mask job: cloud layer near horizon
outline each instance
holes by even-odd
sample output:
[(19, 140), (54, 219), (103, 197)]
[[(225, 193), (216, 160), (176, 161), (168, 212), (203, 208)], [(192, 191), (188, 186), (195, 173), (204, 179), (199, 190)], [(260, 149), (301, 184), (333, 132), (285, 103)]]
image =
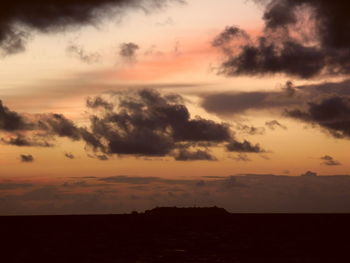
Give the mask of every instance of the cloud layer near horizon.
[(0, 182), (0, 215), (49, 214), (129, 213), (133, 210), (143, 211), (158, 206), (210, 206), (215, 205), (223, 207), (231, 212), (247, 212), (266, 213), (277, 212), (300, 213), (349, 213), (350, 176), (341, 175), (323, 176), (318, 176), (314, 173), (309, 172), (302, 176), (284, 176), (269, 174), (253, 174), (223, 177), (195, 179), (170, 179), (155, 177), (128, 176), (124, 175), (108, 177), (70, 178), (60, 179), (65, 181), (47, 184), (31, 182)]

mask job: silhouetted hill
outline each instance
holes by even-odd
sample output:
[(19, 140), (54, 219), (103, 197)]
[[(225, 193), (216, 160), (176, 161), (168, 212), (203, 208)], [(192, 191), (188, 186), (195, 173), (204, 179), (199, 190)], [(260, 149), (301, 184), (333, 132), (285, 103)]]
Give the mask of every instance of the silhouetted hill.
[(145, 213), (147, 215), (168, 216), (220, 216), (227, 215), (231, 214), (228, 212), (223, 208), (219, 208), (215, 206), (216, 207), (190, 207), (186, 208), (170, 207), (158, 207), (151, 210), (146, 210)]

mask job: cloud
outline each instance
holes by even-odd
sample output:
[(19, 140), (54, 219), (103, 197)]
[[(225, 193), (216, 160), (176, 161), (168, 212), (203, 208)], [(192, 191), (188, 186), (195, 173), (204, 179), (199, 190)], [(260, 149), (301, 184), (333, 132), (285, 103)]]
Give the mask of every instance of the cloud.
[(97, 158), (101, 161), (106, 161), (110, 159), (105, 155), (96, 155)]
[(128, 43), (122, 43), (120, 46), (120, 48), (119, 55), (124, 58), (129, 59), (135, 59), (136, 53), (139, 48), (140, 48), (137, 44), (130, 42)]
[(229, 76), (242, 75), (258, 75), (282, 73), (290, 76), (304, 78), (308, 78), (321, 73), (321, 71), (325, 65), (325, 58), (314, 47), (307, 47), (295, 42), (289, 41), (283, 42), (280, 48), (276, 46), (274, 42), (270, 42), (267, 37), (261, 37), (256, 45), (248, 45), (243, 47), (241, 52), (236, 56), (230, 57), (221, 65), (220, 74), (224, 74)]
[[(229, 116), (243, 114), (252, 111), (256, 111), (273, 110), (285, 117), (287, 116), (310, 124), (316, 127), (320, 127), (336, 138), (349, 138), (350, 134), (350, 121), (349, 117), (350, 111), (350, 83), (348, 79), (337, 83), (329, 82), (309, 85), (293, 86), (289, 82), (279, 91), (247, 92), (234, 93), (230, 92), (206, 94), (202, 95), (202, 100), (201, 104), (206, 111), (222, 116)], [(287, 127), (275, 120), (264, 123), (267, 127), (273, 130), (279, 127), (283, 129), (287, 129)], [(249, 131), (249, 126), (237, 125), (237, 130)]]
[(69, 159), (75, 159), (75, 156), (71, 153), (65, 153), (64, 156)]
[[(349, 78), (339, 82), (326, 82), (309, 85), (294, 86), (288, 81), (281, 91), (248, 92), (234, 93), (230, 92), (222, 93), (202, 95), (202, 100), (201, 104), (208, 112), (216, 114), (220, 116), (227, 116), (236, 115), (248, 112), (250, 110), (258, 111), (267, 110), (274, 110), (285, 116), (311, 124), (314, 127), (318, 127), (332, 136), (336, 138), (350, 139), (350, 83)], [(274, 120), (264, 124), (271, 129), (279, 127), (283, 129), (288, 129), (278, 121)], [(249, 131), (249, 127), (243, 125), (241, 129)]]
[(337, 138), (350, 138), (350, 98), (344, 97), (335, 96), (328, 98), (324, 99), (319, 102), (310, 102), (305, 110), (302, 109), (286, 110), (286, 115), (290, 117), (304, 121), (309, 123), (318, 125), (329, 132), (333, 136)]
[(258, 110), (279, 109), (290, 106), (298, 105), (305, 100), (306, 92), (291, 93), (291, 88), (288, 83), (279, 91), (263, 91), (241, 92), (226, 92), (206, 94), (201, 95), (202, 100), (200, 105), (208, 112), (224, 116), (241, 114), (251, 110)]
[(307, 85), (302, 85), (294, 88), (297, 88), (295, 89), (306, 91), (310, 93), (310, 94), (322, 96), (332, 95), (332, 96), (336, 95), (343, 96), (349, 96), (350, 94), (350, 79), (345, 79), (345, 80), (338, 82), (327, 82), (315, 84)]
[[(348, 4), (343, 1), (311, 0), (273, 0), (267, 1), (260, 1), (265, 7), (263, 18), (265, 22), (264, 33), (255, 40), (247, 37), (247, 33), (237, 27), (228, 27), (214, 40), (213, 45), (224, 51), (225, 58), (219, 69), (219, 73), (229, 76), (244, 75), (263, 75), (282, 74), (306, 79), (322, 75), (346, 75), (350, 73), (350, 38), (347, 33), (350, 29), (350, 20), (347, 14)], [(233, 50), (226, 47), (238, 42)]]
[(279, 122), (280, 121), (274, 120), (270, 121), (265, 122), (265, 124), (269, 129), (274, 130), (277, 128), (275, 127), (281, 128), (285, 130), (287, 130), (287, 127)]
[(30, 34), (34, 32), (46, 33), (59, 32), (87, 25), (96, 25), (103, 18), (122, 13), (122, 11), (132, 8), (137, 8), (148, 12), (149, 11), (160, 8), (170, 2), (184, 2), (180, 0), (177, 1), (157, 0), (146, 1), (142, 0), (90, 0), (86, 1), (78, 0), (68, 0), (64, 1), (56, 0), (17, 0), (3, 3), (0, 13), (1, 20), (0, 31), (0, 45), (3, 55), (13, 54), (23, 51), (26, 43)]
[(252, 108), (261, 108), (272, 107), (274, 106), (268, 103), (266, 101), (270, 93), (262, 92), (245, 92), (243, 93), (222, 93), (212, 94), (205, 96), (203, 100), (202, 105), (208, 112), (223, 114), (231, 114), (240, 113)]
[[(212, 206), (216, 205), (224, 208), (231, 212), (252, 213), (349, 213), (350, 175), (326, 175), (318, 176), (313, 172), (307, 172), (305, 176), (286, 176), (270, 174), (246, 174), (227, 176), (217, 176), (213, 177), (203, 176), (204, 180), (192, 179), (184, 179), (180, 180), (156, 177), (128, 176), (119, 176), (96, 178), (88, 181), (78, 178), (74, 181), (55, 181), (45, 183), (29, 182), (0, 182), (0, 204), (0, 215), (21, 214), (95, 214), (128, 213), (133, 210), (142, 211), (158, 206)], [(83, 193), (80, 188), (84, 188)]]
[(180, 161), (197, 161), (201, 160), (212, 161), (218, 160), (216, 158), (206, 151), (200, 150), (195, 151), (193, 152), (186, 149), (181, 149), (175, 156), (175, 160)]
[[(153, 90), (141, 90), (136, 92), (123, 92), (115, 94), (116, 103), (112, 107), (117, 110), (108, 110), (104, 112), (99, 116), (91, 116), (91, 129), (93, 136), (102, 142), (100, 146), (95, 148), (106, 154), (136, 155), (143, 156), (163, 156), (172, 155), (172, 152), (180, 149), (199, 146), (203, 143), (208, 143), (217, 144), (234, 141), (229, 125), (223, 123), (219, 123), (198, 117), (191, 119), (190, 114), (186, 106), (182, 103), (183, 99), (177, 95), (163, 95)], [(195, 149), (196, 154), (190, 154), (186, 152), (187, 156), (200, 156), (204, 157), (203, 150)], [(210, 156), (206, 155), (206, 159)]]
[(78, 127), (74, 122), (63, 115), (54, 113), (36, 114), (22, 114), (12, 111), (3, 105), (0, 100), (0, 132), (5, 132), (6, 136), (0, 139), (0, 142), (9, 145), (23, 147), (52, 147), (55, 145), (50, 142), (55, 140), (56, 137), (65, 137), (75, 141), (83, 139), (96, 147), (100, 146), (100, 144), (89, 131), (84, 128)]
[(249, 39), (249, 35), (244, 31), (237, 27), (233, 26), (227, 26), (224, 31), (219, 34), (213, 41), (212, 44), (215, 47), (223, 47), (234, 39), (239, 38), (244, 38)]
[(29, 137), (19, 134), (18, 134), (14, 136), (10, 136), (6, 138), (1, 138), (1, 142), (7, 145), (9, 145), (21, 147), (53, 147), (53, 144), (50, 143), (43, 138), (39, 136)]
[[(51, 139), (50, 136), (66, 137), (74, 140), (78, 140), (82, 137), (89, 139), (89, 133), (83, 129), (76, 126), (73, 121), (67, 119), (64, 115), (52, 113), (48, 114), (20, 114), (4, 106), (0, 100), (0, 131), (7, 132), (10, 136), (1, 139), (2, 142), (10, 145), (19, 146), (34, 146), (47, 147), (54, 146), (47, 141)], [(30, 133), (30, 135), (22, 135), (20, 132)]]
[(70, 120), (61, 114), (45, 114), (47, 115), (42, 115), (40, 119), (38, 124), (41, 129), (46, 131), (50, 134), (55, 135), (61, 137), (67, 137), (73, 140), (79, 140), (80, 138), (80, 129)]
[[(230, 151), (242, 151), (256, 153), (260, 149), (258, 145), (252, 145), (249, 141), (240, 142), (236, 140), (229, 124), (217, 122), (197, 116), (192, 119), (182, 97), (176, 94), (162, 94), (157, 91), (149, 89), (142, 89), (134, 91), (110, 92), (106, 98), (98, 97), (87, 99), (87, 107), (91, 109), (89, 117), (90, 122), (88, 127), (79, 127), (71, 120), (61, 114), (53, 113), (39, 114), (24, 116), (3, 107), (4, 125), (9, 131), (9, 120), (15, 119), (15, 125), (12, 125), (10, 139), (2, 139), (5, 143), (18, 146), (53, 146), (50, 142), (59, 137), (69, 138), (74, 141), (82, 141), (86, 142), (88, 150), (94, 150), (93, 156), (101, 160), (105, 160), (112, 155), (147, 156), (171, 156), (178, 160), (215, 160), (215, 157), (208, 153), (209, 147), (220, 147), (228, 143), (226, 147)], [(13, 134), (20, 129), (32, 133), (31, 137)]]
[(238, 153), (238, 155), (234, 157), (232, 157), (232, 159), (239, 162), (241, 161), (245, 162), (249, 162), (251, 161), (247, 155), (248, 154), (242, 153)]
[(263, 135), (265, 132), (265, 128), (263, 127), (258, 127), (250, 126), (245, 124), (239, 123), (237, 123), (234, 127), (235, 130), (245, 134), (254, 135)]
[(85, 51), (83, 47), (77, 45), (71, 44), (66, 49), (67, 54), (68, 54), (73, 57), (77, 58), (84, 63), (88, 64), (92, 64), (99, 63), (101, 60), (101, 55), (98, 53), (89, 53), (86, 51)]
[(322, 160), (322, 164), (329, 166), (338, 166), (342, 164), (338, 161), (337, 161), (332, 157), (328, 155), (326, 155), (320, 158)]
[(113, 104), (108, 102), (101, 97), (97, 97), (93, 98), (88, 97), (86, 103), (87, 107), (94, 109), (100, 108), (100, 107), (105, 109), (108, 110), (112, 110), (114, 106)]
[(5, 106), (3, 104), (1, 100), (0, 101), (0, 130), (9, 131), (13, 131), (20, 130), (28, 128), (29, 125), (25, 122), (24, 118), (19, 114), (15, 112), (10, 110)]
[(20, 157), (21, 162), (25, 163), (29, 163), (34, 162), (34, 157), (32, 155), (28, 154), (29, 155), (21, 154)]
[(242, 141), (244, 142), (234, 141), (232, 141), (228, 144), (226, 146), (227, 151), (231, 152), (248, 153), (260, 153), (265, 152), (260, 146), (259, 144), (254, 145), (248, 141), (246, 140)]
[(7, 32), (1, 32), (0, 30), (0, 47), (1, 53), (0, 51), (1, 56), (5, 56), (14, 54), (19, 53), (25, 51), (25, 47), (27, 42), (29, 38), (29, 33), (21, 31), (15, 30), (10, 31), (10, 30)]

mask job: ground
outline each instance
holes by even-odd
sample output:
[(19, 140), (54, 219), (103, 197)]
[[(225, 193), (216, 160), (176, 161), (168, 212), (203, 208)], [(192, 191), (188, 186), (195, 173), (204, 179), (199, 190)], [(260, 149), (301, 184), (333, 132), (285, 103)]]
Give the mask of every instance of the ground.
[(350, 215), (264, 214), (192, 215), (162, 215), (140, 214), (135, 213), (130, 215), (53, 216), (23, 217), (0, 217), (0, 229), (2, 258), (6, 263), (17, 262), (82, 262), (86, 263), (91, 262), (101, 263), (108, 262), (201, 262), (279, 262), (283, 263), (294, 262), (347, 262), (350, 245), (347, 241), (350, 233), (349, 225)]

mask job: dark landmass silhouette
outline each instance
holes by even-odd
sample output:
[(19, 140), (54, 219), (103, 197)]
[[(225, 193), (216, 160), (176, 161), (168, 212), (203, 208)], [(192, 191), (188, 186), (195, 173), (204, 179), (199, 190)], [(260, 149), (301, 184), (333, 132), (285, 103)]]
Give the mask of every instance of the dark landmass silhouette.
[(144, 211), (146, 215), (168, 216), (216, 216), (229, 215), (230, 213), (223, 208), (219, 208), (215, 206), (216, 207), (187, 207), (183, 208), (173, 207), (157, 207), (153, 209)]
[(115, 262), (153, 263), (186, 262), (228, 262), (232, 263), (257, 262), (281, 263), (298, 262), (330, 262), (334, 263), (347, 262), (344, 258), (349, 258), (350, 245), (348, 241), (350, 234), (350, 214), (232, 214), (220, 208), (171, 208), (167, 207), (149, 210), (143, 213), (134, 212), (130, 214), (118, 215), (28, 216), (8, 216), (0, 217), (1, 261), (7, 263), (22, 262), (42, 262), (51, 263), (74, 262), (95, 263)]

